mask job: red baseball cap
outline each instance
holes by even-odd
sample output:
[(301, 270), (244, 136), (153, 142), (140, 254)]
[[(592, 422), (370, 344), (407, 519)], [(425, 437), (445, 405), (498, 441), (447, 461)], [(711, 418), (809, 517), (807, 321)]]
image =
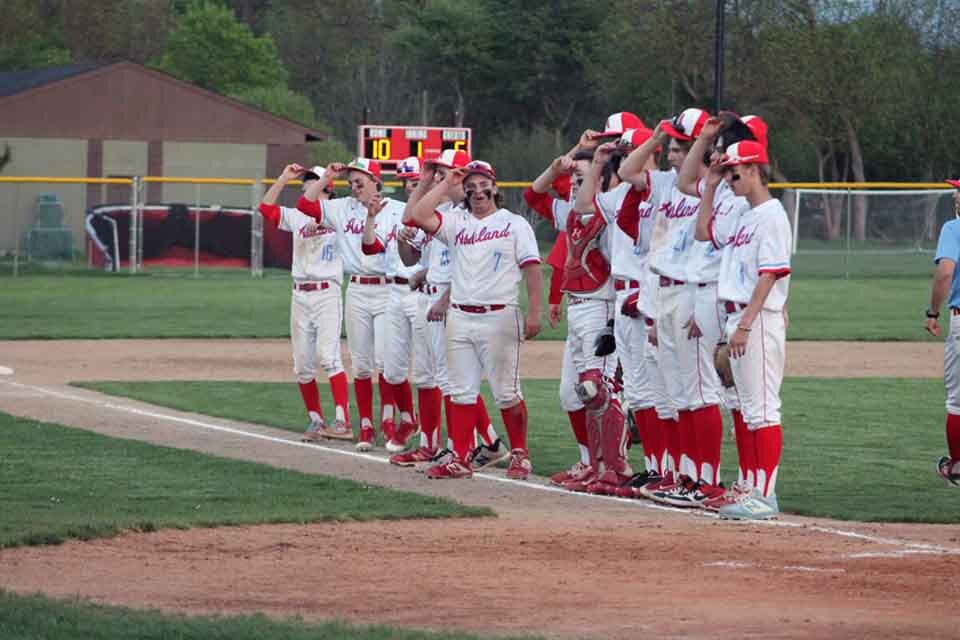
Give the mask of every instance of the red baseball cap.
[(381, 168), (380, 163), (375, 160), (359, 157), (351, 161), (347, 166), (347, 171), (354, 170), (359, 171), (366, 174), (372, 178), (379, 182), (382, 181), (381, 176)]
[(621, 136), (627, 129), (637, 129), (646, 128), (640, 117), (630, 112), (618, 112), (609, 116), (605, 123), (603, 132), (598, 135), (605, 137), (613, 136)]
[(625, 130), (617, 143), (623, 146), (627, 146), (638, 147), (648, 140), (653, 136), (653, 131), (644, 127)]
[(720, 163), (724, 166), (734, 166), (748, 164), (766, 164), (769, 162), (767, 150), (760, 142), (751, 140), (744, 140), (733, 144), (728, 147)]
[(759, 116), (755, 115), (748, 115), (741, 118), (741, 120), (750, 130), (753, 134), (756, 140), (762, 144), (764, 148), (768, 148), (768, 141), (767, 137), (768, 131), (768, 126), (764, 120)]
[(420, 161), (416, 156), (412, 156), (405, 159), (400, 163), (398, 164), (396, 174), (399, 179), (420, 179)]
[(710, 116), (708, 112), (697, 108), (687, 108), (671, 120), (665, 120), (661, 122), (662, 129), (670, 136), (676, 139), (684, 141), (689, 141), (698, 137), (704, 125)]
[(425, 166), (441, 166), (450, 169), (464, 168), (472, 161), (468, 153), (462, 150), (446, 149), (435, 159), (425, 161)]
[(480, 160), (473, 160), (465, 166), (466, 174), (465, 178), (472, 174), (480, 174), (489, 178), (494, 182), (496, 182), (496, 174), (494, 168), (490, 163)]
[(956, 188), (960, 189), (960, 179), (955, 180), (947, 179), (946, 182)]

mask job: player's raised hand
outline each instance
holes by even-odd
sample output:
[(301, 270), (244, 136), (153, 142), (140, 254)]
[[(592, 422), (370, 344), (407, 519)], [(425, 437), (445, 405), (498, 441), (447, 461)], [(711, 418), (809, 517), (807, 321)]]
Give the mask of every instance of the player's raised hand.
[(386, 204), (381, 193), (377, 192), (371, 198), (367, 206), (367, 216), (371, 218), (376, 216), (385, 206)]
[(331, 162), (326, 168), (326, 172), (333, 178), (337, 178), (341, 177), (345, 173), (347, 169), (347, 165), (343, 163), (339, 162)]
[(594, 163), (599, 164), (606, 164), (617, 150), (618, 146), (616, 141), (604, 143), (597, 147), (594, 156)]
[(719, 117), (713, 116), (706, 121), (699, 136), (711, 141), (716, 140), (723, 125), (723, 120)]
[(449, 186), (455, 187), (462, 184), (466, 176), (466, 172), (465, 169), (459, 168), (448, 171), (444, 181)]
[(285, 182), (295, 179), (301, 176), (305, 173), (305, 168), (298, 164), (295, 163), (286, 165), (278, 179)]
[(524, 339), (531, 339), (540, 333), (542, 326), (539, 314), (528, 312), (525, 320), (524, 333)]
[(723, 179), (725, 168), (722, 164), (722, 155), (718, 152), (716, 150), (711, 158), (711, 162), (705, 179), (706, 186), (716, 188)]
[(568, 155), (563, 155), (556, 158), (551, 164), (551, 170), (555, 173), (560, 175), (564, 174), (568, 174), (573, 171), (575, 163)]

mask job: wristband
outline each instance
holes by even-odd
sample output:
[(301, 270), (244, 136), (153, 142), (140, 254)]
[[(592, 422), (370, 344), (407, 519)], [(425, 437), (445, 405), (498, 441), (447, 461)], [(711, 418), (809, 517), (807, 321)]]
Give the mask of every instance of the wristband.
[(930, 309), (928, 308), (925, 313), (927, 318), (930, 319), (935, 319), (939, 318), (939, 312), (934, 312)]
[(745, 332), (749, 332), (752, 330), (749, 328), (741, 326), (737, 326), (737, 329)]

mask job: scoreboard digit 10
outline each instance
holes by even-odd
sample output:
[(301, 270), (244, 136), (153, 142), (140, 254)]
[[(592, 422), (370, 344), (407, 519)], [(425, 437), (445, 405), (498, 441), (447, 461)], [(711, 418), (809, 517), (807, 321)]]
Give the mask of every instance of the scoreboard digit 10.
[(437, 158), (443, 150), (453, 149), (471, 152), (471, 129), (460, 127), (443, 127), (384, 125), (361, 125), (358, 129), (358, 154), (362, 157), (378, 160), (384, 173), (396, 173), (397, 165), (407, 157), (414, 156), (424, 160)]

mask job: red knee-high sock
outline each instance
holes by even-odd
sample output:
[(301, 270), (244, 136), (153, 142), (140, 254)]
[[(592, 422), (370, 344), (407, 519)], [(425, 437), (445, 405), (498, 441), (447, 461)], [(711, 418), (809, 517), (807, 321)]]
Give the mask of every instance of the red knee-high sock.
[[(686, 475), (694, 480), (698, 480), (699, 467), (697, 459), (694, 435), (694, 428), (692, 412), (688, 410), (679, 410), (679, 416), (678, 443), (679, 450), (676, 459), (678, 467), (678, 472), (682, 475)], [(686, 457), (689, 461), (685, 465), (680, 461)]]
[(447, 439), (452, 441), (453, 421), (453, 416), (452, 399), (450, 395), (444, 395), (443, 400), (444, 410), (446, 417)]
[(442, 418), (442, 408), (443, 396), (439, 388), (424, 389), (418, 387), (418, 405), (420, 417), (421, 430), (426, 440), (426, 447), (433, 449), (437, 449), (439, 431)]
[(347, 377), (345, 372), (342, 371), (329, 377), (329, 381), (335, 409), (342, 409), (343, 418), (349, 425), (349, 412), (348, 408), (349, 402), (349, 391)]
[(950, 458), (955, 461), (960, 460), (960, 415), (947, 414), (946, 421), (946, 436)]
[(588, 441), (586, 421), (586, 409), (582, 408), (578, 410), (568, 412), (569, 421), (576, 441), (580, 446), (588, 447)]
[(666, 460), (667, 470), (665, 477), (674, 480), (679, 479), (680, 443), (680, 424), (678, 420), (661, 420), (664, 436), (664, 459)]
[(758, 429), (753, 432), (757, 459), (757, 486), (763, 493), (765, 497), (775, 492), (776, 483), (782, 448), (782, 429), (780, 425), (775, 425)]
[(646, 456), (650, 460), (648, 470), (654, 472), (662, 474), (661, 463), (663, 453), (665, 446), (663, 442), (663, 430), (655, 408), (651, 407), (641, 410), (643, 417), (645, 428), (644, 434), (642, 434), (644, 451)]
[(506, 409), (502, 409), (501, 413), (508, 436), (511, 449), (518, 449), (527, 450), (527, 432), (528, 420), (527, 407), (522, 399), (518, 404)]
[[(395, 404), (395, 400), (392, 386), (386, 380), (381, 372), (378, 379), (378, 388), (380, 396), (381, 412), (381, 419), (393, 419), (393, 408)], [(388, 413), (386, 408), (390, 408)]]
[(454, 451), (462, 461), (466, 461), (473, 448), (473, 437), (475, 420), (476, 404), (459, 404), (451, 402), (449, 406), (450, 412), (448, 418), (448, 431), (453, 443)]
[(753, 445), (753, 438), (747, 427), (740, 410), (736, 409), (731, 411), (734, 423), (735, 438), (738, 456), (738, 483), (753, 487), (755, 482), (755, 478), (752, 474), (755, 464), (755, 453)]
[(477, 432), (484, 443), (491, 446), (497, 437), (495, 430), (492, 427), (492, 423), (482, 396), (477, 395), (477, 402), (476, 423), (475, 427)]
[(354, 378), (354, 388), (356, 403), (362, 424), (365, 419), (372, 427), (372, 398), (373, 394), (371, 378)]
[(307, 383), (298, 383), (299, 389), (307, 412), (315, 412), (321, 416), (323, 416), (320, 402), (318, 386), (314, 379)]
[(693, 416), (696, 433), (696, 445), (698, 450), (699, 472), (700, 478), (705, 482), (711, 485), (719, 484), (719, 468), (721, 457), (723, 430), (723, 420), (719, 405), (711, 405), (699, 409), (693, 412)]
[(414, 414), (413, 395), (411, 386), (406, 379), (402, 382), (397, 384), (386, 383), (389, 385), (392, 396), (401, 414), (406, 413), (413, 419)]

